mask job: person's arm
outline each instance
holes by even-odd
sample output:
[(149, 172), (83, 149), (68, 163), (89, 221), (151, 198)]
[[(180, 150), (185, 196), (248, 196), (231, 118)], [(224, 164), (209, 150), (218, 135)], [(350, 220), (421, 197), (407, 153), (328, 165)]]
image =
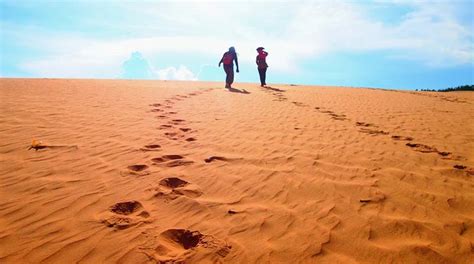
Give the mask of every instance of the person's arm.
[(257, 54), (256, 59), (256, 64), (259, 65), (259, 56)]
[(264, 60), (265, 67), (268, 67), (268, 65), (266, 61), (267, 55), (268, 57), (268, 52), (264, 51), (265, 58), (264, 56), (265, 59)]
[(224, 53), (218, 65), (219, 68), (223, 62), (223, 61), (225, 54), (226, 53)]
[(218, 65), (219, 68), (223, 62), (223, 57), (222, 57)]
[(233, 59), (235, 59), (236, 67), (236, 71), (238, 74), (239, 70), (239, 66), (238, 63), (237, 54), (235, 54), (235, 58)]

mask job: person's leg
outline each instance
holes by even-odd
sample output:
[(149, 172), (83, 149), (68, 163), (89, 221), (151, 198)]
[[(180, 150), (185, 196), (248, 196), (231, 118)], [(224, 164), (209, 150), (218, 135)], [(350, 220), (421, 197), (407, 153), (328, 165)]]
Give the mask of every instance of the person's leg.
[(228, 68), (225, 64), (224, 66), (224, 70), (226, 74), (226, 83), (225, 88), (229, 88), (230, 86), (229, 82), (230, 80), (230, 73), (229, 66)]
[(230, 88), (234, 80), (234, 71), (232, 66), (230, 67), (229, 68), (229, 82), (228, 80), (229, 88)]
[(265, 83), (264, 78), (264, 74), (263, 70), (265, 70), (260, 68), (258, 70), (259, 73), (260, 81), (262, 88), (264, 85), (264, 81)]
[(262, 84), (265, 85), (266, 85), (266, 74), (267, 68), (265, 68), (261, 71), (263, 72)]

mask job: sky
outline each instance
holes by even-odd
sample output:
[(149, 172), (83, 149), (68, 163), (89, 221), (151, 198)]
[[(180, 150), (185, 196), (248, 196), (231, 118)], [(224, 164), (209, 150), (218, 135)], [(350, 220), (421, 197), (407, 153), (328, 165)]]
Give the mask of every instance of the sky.
[(189, 0), (160, 1), (78, 0), (33, 1), (25, 0), (0, 0), (0, 77), (140, 79), (225, 81), (224, 69), (217, 67), (222, 55), (230, 46), (234, 46), (238, 54), (240, 73), (236, 74), (236, 82), (258, 82), (259, 78), (255, 62), (256, 48), (262, 45), (268, 53), (267, 84), (280, 84), (334, 85), (402, 89), (439, 89), (474, 83), (474, 0), (411, 0), (325, 0), (250, 1), (238, 0), (205, 1)]

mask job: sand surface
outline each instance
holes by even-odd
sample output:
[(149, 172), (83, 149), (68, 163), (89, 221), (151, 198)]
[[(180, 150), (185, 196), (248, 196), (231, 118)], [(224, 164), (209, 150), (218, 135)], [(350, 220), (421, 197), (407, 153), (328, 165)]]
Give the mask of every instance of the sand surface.
[[(254, 84), (235, 84), (236, 90), (226, 91), (221, 83), (105, 80), (0, 79), (0, 263), (154, 263), (162, 261), (198, 263), (474, 263), (474, 92), (442, 93), (389, 91), (372, 89), (278, 85), (264, 89)], [(37, 140), (39, 149), (28, 149), (33, 140)]]

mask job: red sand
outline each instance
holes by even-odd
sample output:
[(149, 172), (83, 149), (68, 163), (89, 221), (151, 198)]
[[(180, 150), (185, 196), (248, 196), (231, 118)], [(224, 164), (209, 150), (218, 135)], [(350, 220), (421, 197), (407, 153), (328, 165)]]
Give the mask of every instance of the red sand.
[[(410, 92), (363, 89), (276, 85), (270, 88), (261, 88), (254, 84), (237, 84), (233, 93), (225, 90), (222, 83), (100, 80), (0, 79), (0, 263), (100, 263), (104, 262), (141, 263), (168, 261), (201, 263), (474, 263), (474, 125), (474, 93), (465, 92), (447, 93)], [(28, 150), (33, 139), (38, 150)]]

